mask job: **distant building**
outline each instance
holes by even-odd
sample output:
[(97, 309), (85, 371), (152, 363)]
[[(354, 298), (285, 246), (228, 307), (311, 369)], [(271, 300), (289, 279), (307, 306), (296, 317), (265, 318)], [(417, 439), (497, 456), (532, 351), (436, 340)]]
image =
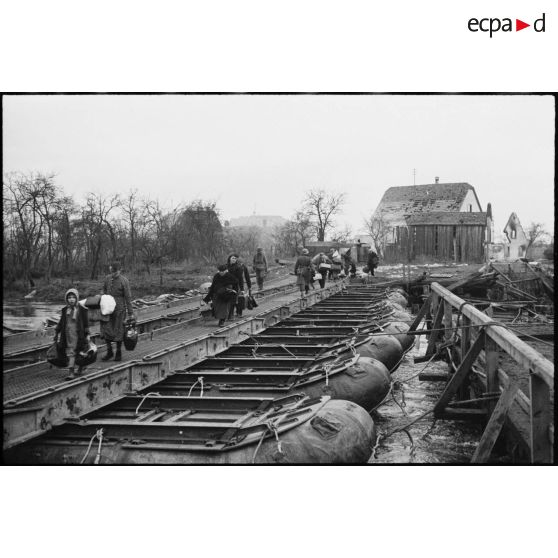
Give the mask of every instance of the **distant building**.
[(504, 258), (507, 259), (515, 260), (521, 257), (525, 257), (528, 243), (528, 239), (516, 213), (514, 211), (510, 216), (503, 230), (504, 234)]
[(253, 215), (249, 216), (245, 216), (236, 218), (231, 218), (229, 221), (229, 226), (234, 227), (258, 227), (271, 230), (278, 226), (284, 225), (288, 220), (284, 218), (276, 215)]
[(376, 210), (373, 217), (382, 223), (383, 230), (383, 258), (386, 263), (394, 263), (420, 261), (449, 261), (471, 263), (485, 261), (487, 254), (486, 245), (491, 242), (492, 232), (492, 214), (490, 203), (486, 212), (483, 212), (474, 187), (467, 183), (440, 183), (436, 177), (436, 182), (432, 184), (392, 187), (387, 189)]

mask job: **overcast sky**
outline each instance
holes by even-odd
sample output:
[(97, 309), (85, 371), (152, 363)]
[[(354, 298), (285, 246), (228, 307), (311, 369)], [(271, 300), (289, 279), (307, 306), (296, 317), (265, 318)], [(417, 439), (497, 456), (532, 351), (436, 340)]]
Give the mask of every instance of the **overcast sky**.
[(3, 99), (3, 171), (54, 172), (62, 189), (80, 202), (88, 191), (125, 192), (133, 188), (168, 205), (200, 199), (217, 201), (224, 219), (255, 213), (289, 216), (299, 207), (305, 191), (314, 186), (347, 193), (347, 202), (337, 224), (350, 224), (355, 234), (362, 231), (363, 219), (373, 211), (387, 187), (413, 184), (413, 169), (416, 169), (416, 184), (432, 183), (437, 175), (441, 182), (467, 182), (474, 186), (483, 209), (491, 201), (497, 233), (502, 229), (511, 212), (515, 211), (525, 228), (532, 221), (542, 221), (549, 230), (554, 226), (554, 99), (548, 96), (400, 96), (394, 95), (328, 96), (305, 95), (283, 96), (236, 95), (232, 96), (8, 96)]

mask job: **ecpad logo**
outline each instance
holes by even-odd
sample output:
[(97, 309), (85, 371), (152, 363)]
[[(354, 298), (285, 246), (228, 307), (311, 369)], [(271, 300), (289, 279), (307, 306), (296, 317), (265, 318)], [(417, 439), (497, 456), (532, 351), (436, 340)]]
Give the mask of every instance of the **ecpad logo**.
[[(512, 18), (484, 18), (480, 19), (472, 18), (468, 22), (468, 29), (472, 32), (488, 32), (491, 39), (493, 34), (500, 31), (505, 32), (513, 32)], [(545, 32), (545, 14), (544, 12), (540, 18), (535, 20), (533, 24), (533, 28), (535, 32)], [(520, 31), (528, 27), (532, 25), (519, 19), (515, 19), (515, 32)]]

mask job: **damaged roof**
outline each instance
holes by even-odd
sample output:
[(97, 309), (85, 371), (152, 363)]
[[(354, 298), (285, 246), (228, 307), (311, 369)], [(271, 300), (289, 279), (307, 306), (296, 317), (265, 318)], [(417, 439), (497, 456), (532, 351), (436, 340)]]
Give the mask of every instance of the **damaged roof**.
[(397, 186), (388, 188), (384, 194), (378, 206), (377, 211), (385, 212), (391, 217), (410, 215), (425, 212), (439, 212), (448, 211), (459, 212), (468, 192), (472, 190), (478, 202), (474, 187), (467, 183), (435, 183), (429, 184), (406, 186)]
[(408, 216), (405, 218), (407, 225), (478, 225), (487, 226), (487, 212), (459, 212), (455, 211), (451, 212), (445, 212), (424, 212)]

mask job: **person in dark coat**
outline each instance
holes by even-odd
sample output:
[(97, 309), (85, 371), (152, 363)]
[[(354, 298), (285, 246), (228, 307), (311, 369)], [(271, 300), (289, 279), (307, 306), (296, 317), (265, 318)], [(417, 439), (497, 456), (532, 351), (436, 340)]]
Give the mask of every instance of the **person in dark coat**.
[(301, 255), (297, 258), (294, 271), (297, 278), (296, 284), (298, 285), (302, 296), (308, 293), (312, 276), (312, 273), (314, 269), (308, 250), (305, 248), (301, 250)]
[(379, 263), (379, 259), (377, 254), (370, 248), (369, 250), (367, 262), (368, 272), (369, 273), (373, 276), (375, 275), (374, 270), (378, 267)]
[(214, 276), (210, 287), (207, 294), (203, 300), (207, 303), (211, 301), (213, 315), (219, 320), (218, 324), (220, 327), (224, 326), (226, 320), (229, 316), (230, 311), (236, 300), (238, 285), (238, 281), (236, 277), (227, 270), (227, 265), (223, 264), (218, 266), (218, 271)]
[[(237, 264), (241, 267), (243, 276), (244, 285), (247, 291), (249, 297), (252, 295), (252, 283), (249, 270), (245, 264), (242, 257), (239, 256), (237, 259)], [(241, 317), (243, 311), (246, 306), (246, 293), (244, 293), (244, 296), (239, 296), (236, 306), (236, 310), (237, 316)]]
[(261, 247), (257, 247), (256, 253), (253, 258), (253, 269), (256, 275), (256, 279), (259, 291), (263, 290), (264, 279), (267, 274), (268, 270), (267, 260), (262, 248)]
[(349, 247), (343, 255), (343, 263), (345, 275), (349, 276), (349, 272), (353, 278), (356, 274), (356, 265), (352, 256), (352, 251)]
[(55, 329), (54, 342), (58, 343), (59, 348), (65, 351), (69, 361), (69, 375), (66, 379), (70, 380), (82, 374), (83, 367), (79, 366), (76, 374), (75, 370), (75, 357), (81, 351), (86, 351), (89, 345), (90, 335), (88, 317), (88, 313), (87, 309), (78, 304), (78, 291), (74, 288), (69, 288), (65, 295), (66, 305), (61, 310), (61, 317)]
[[(248, 275), (248, 281), (250, 281), (249, 275), (244, 264), (238, 261), (239, 259), (238, 254), (230, 254), (227, 260), (227, 267), (229, 272), (237, 279), (238, 285), (238, 294), (236, 299), (230, 309), (229, 319), (233, 318), (235, 307), (237, 311), (237, 316), (242, 316), (242, 301), (239, 301), (239, 298), (243, 298), (245, 293), (244, 294), (245, 287), (246, 275)], [(251, 281), (250, 286), (251, 288)]]
[(312, 264), (317, 270), (320, 274), (322, 278), (318, 280), (321, 289), (325, 287), (327, 276), (331, 267), (332, 261), (326, 256), (324, 252), (321, 252), (312, 259)]
[[(106, 340), (107, 348), (107, 353), (101, 360), (106, 361), (110, 359), (114, 356), (114, 361), (122, 361), (122, 355), (121, 349), (124, 333), (124, 324), (127, 314), (129, 319), (135, 320), (135, 316), (132, 305), (132, 299), (129, 281), (126, 277), (121, 274), (119, 262), (112, 262), (109, 267), (110, 274), (105, 279), (103, 286), (103, 293), (110, 295), (115, 299), (116, 306), (112, 314), (101, 317), (101, 337)], [(112, 342), (116, 342), (116, 353), (113, 353)]]

